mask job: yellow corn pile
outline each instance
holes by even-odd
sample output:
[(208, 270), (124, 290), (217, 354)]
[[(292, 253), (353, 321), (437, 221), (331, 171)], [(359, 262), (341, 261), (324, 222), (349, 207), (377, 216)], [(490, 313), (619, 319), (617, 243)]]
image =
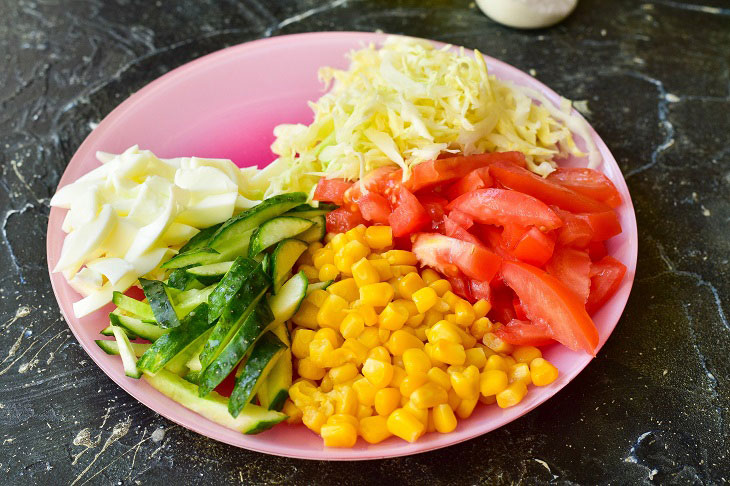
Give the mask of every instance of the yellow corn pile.
[(492, 332), (499, 326), (486, 317), (491, 305), (484, 300), (472, 304), (454, 294), (448, 281), (431, 269), (418, 270), (416, 256), (408, 251), (392, 249), (393, 241), (390, 226), (359, 226), (345, 233), (327, 235), (325, 245), (314, 242), (299, 260), (299, 270), (304, 271), (311, 282), (335, 280), (326, 290), (316, 290), (306, 297), (293, 319), (292, 348), (298, 378), (292, 386), (284, 410), (291, 424), (301, 422), (320, 435), (328, 447), (352, 447), (359, 436), (369, 443), (378, 443), (393, 435), (412, 442), (431, 430), (447, 434), (457, 427), (457, 419), (469, 418), (478, 402), (506, 407), (514, 406), (525, 397), (528, 385), (545, 386), (557, 378), (558, 370), (542, 357), (540, 350), (534, 347), (512, 347)]

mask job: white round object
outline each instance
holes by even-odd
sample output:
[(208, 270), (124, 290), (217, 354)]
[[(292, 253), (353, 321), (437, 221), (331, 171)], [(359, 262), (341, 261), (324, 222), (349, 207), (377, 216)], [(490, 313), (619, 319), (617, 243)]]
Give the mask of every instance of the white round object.
[(476, 0), (478, 7), (491, 19), (506, 26), (523, 29), (533, 29), (549, 27), (563, 20), (573, 11), (577, 4), (577, 0)]

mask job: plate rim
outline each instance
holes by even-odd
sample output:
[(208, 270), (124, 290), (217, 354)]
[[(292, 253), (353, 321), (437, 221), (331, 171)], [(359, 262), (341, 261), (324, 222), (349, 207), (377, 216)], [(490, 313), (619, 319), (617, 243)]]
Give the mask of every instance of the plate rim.
[[(209, 422), (217, 427), (222, 427), (199, 415), (200, 422), (188, 423), (173, 414), (159, 403), (158, 395), (164, 399), (170, 400), (155, 389), (156, 394), (141, 393), (125, 380), (123, 374), (118, 377), (107, 370), (108, 366), (100, 360), (103, 352), (90, 349), (85, 345), (76, 328), (81, 326), (78, 319), (69, 316), (59, 299), (59, 285), (68, 285), (60, 274), (52, 274), (50, 233), (52, 223), (64, 209), (51, 207), (46, 232), (46, 254), (52, 289), (60, 310), (68, 326), (84, 350), (105, 375), (132, 397), (156, 413), (189, 430), (214, 440), (245, 449), (268, 454), (299, 459), (316, 460), (370, 460), (405, 456), (434, 450), (464, 442), (492, 431), (518, 419), (556, 395), (591, 363), (592, 357), (581, 357), (579, 366), (569, 375), (561, 375), (560, 380), (547, 396), (519, 409), (517, 415), (495, 426), (467, 430), (441, 435), (441, 440), (427, 445), (416, 442), (386, 453), (378, 453), (377, 448), (364, 450), (354, 449), (312, 449), (310, 453), (295, 453), (293, 449), (282, 452), (276, 444), (267, 445), (260, 442), (242, 443), (211, 435), (200, 423)], [(325, 31), (294, 34), (258, 39), (218, 50), (184, 64), (155, 79), (131, 95), (109, 112), (93, 131), (85, 138), (69, 161), (58, 184), (57, 189), (70, 182), (69, 167), (88, 150), (103, 133), (113, 128), (118, 119), (135, 105), (156, 94), (157, 90), (167, 87), (168, 83), (184, 82), (186, 72), (227, 60), (229, 56), (242, 56), (246, 51), (286, 44), (304, 39), (327, 38), (339, 38), (379, 44), (390, 35), (394, 34), (352, 31)], [(606, 165), (613, 165), (617, 170), (619, 189), (629, 196), (625, 202), (631, 227), (625, 229), (629, 242), (629, 261), (625, 262), (627, 267), (625, 296), (615, 312), (617, 316), (611, 324), (606, 338), (600, 342), (596, 350), (597, 354), (616, 328), (626, 306), (634, 280), (638, 254), (638, 234), (635, 211), (625, 179), (613, 155), (592, 126), (586, 121), (590, 134)], [(520, 77), (530, 76), (523, 71), (501, 60), (482, 54), (489, 66), (497, 66)], [(553, 102), (561, 96), (535, 78), (540, 87), (541, 93)], [(427, 39), (422, 39), (439, 46), (448, 45), (443, 42)], [(254, 437), (241, 434), (240, 438), (245, 440)], [(574, 108), (572, 112), (585, 120)], [(464, 48), (465, 52), (473, 53), (472, 49)], [(622, 293), (618, 293), (611, 298), (616, 299)]]

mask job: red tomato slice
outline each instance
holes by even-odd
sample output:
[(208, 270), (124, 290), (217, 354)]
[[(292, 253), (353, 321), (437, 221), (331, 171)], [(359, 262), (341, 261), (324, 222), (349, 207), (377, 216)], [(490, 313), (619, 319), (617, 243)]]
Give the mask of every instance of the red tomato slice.
[(369, 192), (361, 196), (358, 202), (359, 209), (364, 219), (376, 223), (387, 225), (389, 216), (391, 213), (390, 206), (386, 198), (374, 192)]
[(516, 318), (516, 315), (513, 304), (513, 300), (515, 296), (514, 292), (508, 287), (497, 285), (493, 285), (491, 288), (491, 296), (490, 300), (491, 308), (487, 316), (494, 322), (506, 323)]
[(552, 257), (555, 246), (556, 239), (554, 233), (548, 234), (544, 233), (533, 226), (526, 232), (510, 252), (519, 260), (536, 266), (541, 267)]
[(457, 209), (471, 216), (476, 222), (504, 226), (508, 225), (535, 226), (549, 230), (560, 227), (563, 223), (559, 216), (544, 203), (533, 197), (519, 192), (502, 189), (489, 188), (474, 191), (463, 195), (453, 201), (446, 208), (450, 210)]
[(608, 210), (610, 211), (591, 213), (579, 214), (574, 215), (578, 218), (586, 222), (591, 229), (593, 234), (591, 241), (604, 241), (621, 233), (622, 229), (617, 214), (612, 210)]
[(607, 256), (599, 261), (592, 264), (590, 275), (591, 275), (591, 286), (589, 295), (586, 304), (587, 311), (592, 314), (602, 306), (605, 302), (609, 300), (618, 289), (623, 278), (626, 272), (626, 266), (611, 256)]
[(489, 173), (489, 167), (483, 167), (472, 171), (465, 176), (456, 181), (443, 191), (444, 193), (449, 200), (452, 200), (466, 193), (479, 189), (487, 188), (492, 186), (493, 180)]
[(516, 317), (520, 320), (528, 320), (527, 315), (518, 297), (515, 295), (513, 298), (513, 302), (512, 302)]
[(460, 271), (469, 278), (490, 282), (499, 269), (501, 259), (496, 255), (482, 246), (452, 238), (435, 233), (423, 233), (416, 235), (412, 249), (421, 264), (435, 268), (445, 275), (452, 277), (458, 276)]
[(503, 231), (497, 227), (491, 225), (475, 224), (472, 230), (484, 245), (493, 252), (504, 259), (515, 260), (515, 257), (503, 247), (501, 235)]
[(618, 207), (621, 203), (621, 197), (618, 191), (612, 182), (603, 174), (595, 170), (587, 168), (574, 168), (560, 167), (546, 178), (567, 188), (596, 200), (603, 202), (613, 208)]
[(586, 311), (583, 302), (575, 294), (556, 278), (533, 266), (519, 262), (504, 261), (501, 270), (501, 275), (505, 282), (519, 297), (527, 315), (531, 321), (547, 327), (554, 339), (572, 350), (583, 350), (595, 356), (595, 350), (598, 344), (599, 338), (595, 325)]
[(392, 203), (393, 211), (388, 218), (388, 222), (392, 229), (393, 235), (397, 237), (409, 235), (418, 231), (428, 228), (431, 221), (430, 216), (423, 206), (413, 194), (401, 185), (394, 194)]
[(413, 166), (410, 178), (406, 182), (406, 186), (414, 192), (422, 188), (461, 178), (473, 170), (499, 162), (522, 167), (526, 166), (524, 155), (520, 152), (496, 152), (462, 156), (449, 157), (421, 163)]
[(494, 179), (506, 187), (534, 197), (549, 205), (555, 205), (565, 210), (578, 213), (607, 211), (611, 208), (604, 203), (597, 201), (565, 187), (555, 182), (545, 179), (523, 168), (511, 164), (501, 163), (496, 163), (490, 166), (490, 173)]
[(449, 277), (448, 280), (452, 288), (452, 292), (458, 295), (471, 302), (474, 301), (471, 295), (470, 290), (470, 281), (466, 278), (462, 276), (457, 277)]
[(489, 302), (492, 300), (491, 294), (491, 288), (489, 282), (483, 281), (479, 281), (473, 279), (469, 281), (470, 293), (474, 301), (483, 300)]
[(471, 228), (474, 224), (474, 220), (470, 216), (463, 212), (458, 210), (453, 210), (449, 213), (449, 217), (455, 222), (465, 229)]
[(453, 220), (449, 216), (445, 216), (443, 220), (444, 221), (443, 228), (443, 234), (447, 236), (471, 243), (479, 246), (483, 246), (482, 242), (460, 225)]
[(592, 261), (595, 262), (600, 260), (607, 255), (607, 251), (603, 242), (592, 242), (587, 246), (588, 253)]
[(555, 251), (550, 261), (546, 264), (545, 268), (547, 272), (559, 280), (572, 291), (585, 303), (590, 292), (591, 281), (590, 277), (591, 267), (591, 261), (587, 252), (570, 248), (558, 247)]
[(563, 221), (564, 225), (557, 231), (557, 245), (578, 248), (586, 248), (593, 239), (593, 230), (586, 220), (581, 218), (574, 214), (557, 208), (553, 208), (559, 215)]
[(320, 178), (314, 192), (313, 199), (319, 201), (327, 201), (332, 202), (338, 205), (342, 205), (344, 193), (354, 184), (343, 179), (330, 179)]
[(422, 191), (415, 195), (420, 203), (421, 203), (431, 219), (431, 228), (440, 231), (443, 226), (443, 222), (445, 214), (445, 207), (448, 203), (448, 201), (440, 195), (432, 191)]
[(525, 226), (513, 224), (506, 224), (503, 229), (501, 237), (502, 245), (507, 249), (513, 249), (522, 238), (529, 230), (529, 226)]
[(345, 192), (343, 199), (343, 203), (353, 209), (352, 205), (357, 203), (362, 196), (369, 192), (374, 192), (384, 196), (387, 195), (388, 189), (392, 188), (395, 183), (401, 180), (402, 171), (392, 166), (377, 168), (366, 175), (366, 176), (355, 183)]
[(341, 233), (349, 230), (360, 224), (364, 224), (365, 221), (359, 211), (351, 211), (343, 207), (342, 207), (330, 212), (326, 216), (326, 228), (327, 232), (336, 233)]
[(526, 320), (521, 320), (513, 319), (504, 326), (498, 329), (495, 334), (507, 343), (518, 346), (542, 346), (547, 345), (553, 342), (552, 338), (547, 327), (532, 323)]

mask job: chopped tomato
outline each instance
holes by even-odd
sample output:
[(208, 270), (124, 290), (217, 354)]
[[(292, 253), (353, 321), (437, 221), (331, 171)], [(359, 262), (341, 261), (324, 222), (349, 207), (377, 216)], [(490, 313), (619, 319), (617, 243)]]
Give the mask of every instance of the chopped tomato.
[(493, 153), (485, 153), (466, 156), (454, 156), (421, 163), (412, 167), (411, 175), (405, 184), (413, 192), (423, 188), (458, 179), (476, 169), (500, 162), (521, 167), (526, 167), (524, 155), (520, 152), (497, 152)]
[(560, 227), (563, 223), (559, 216), (544, 203), (533, 197), (519, 192), (502, 189), (489, 188), (477, 190), (461, 196), (450, 203), (446, 208), (450, 210), (457, 209), (469, 215), (477, 222), (485, 224), (506, 225), (537, 226), (548, 230)]
[(351, 211), (343, 207), (342, 207), (330, 212), (326, 216), (326, 228), (327, 232), (336, 233), (341, 233), (349, 230), (360, 224), (364, 224), (365, 221), (359, 211)]
[(391, 227), (394, 236), (406, 236), (429, 227), (431, 219), (423, 206), (413, 194), (404, 187), (400, 186), (395, 192), (391, 204), (393, 211), (388, 218), (388, 222)]
[(483, 246), (481, 241), (448, 216), (443, 217), (444, 222), (443, 227), (443, 233), (447, 236), (472, 243), (478, 246)]
[(588, 212), (597, 212), (609, 210), (609, 206), (565, 187), (555, 182), (543, 178), (521, 167), (504, 163), (496, 163), (490, 166), (490, 173), (494, 179), (506, 187), (534, 197), (549, 205), (555, 205), (565, 210), (579, 213)]
[(501, 275), (505, 282), (518, 296), (529, 319), (534, 323), (546, 326), (555, 340), (573, 350), (583, 350), (594, 356), (599, 339), (595, 325), (586, 311), (583, 302), (567, 287), (554, 277), (535, 267), (521, 262), (504, 261), (501, 270)]
[(503, 247), (501, 235), (503, 231), (497, 227), (491, 225), (475, 224), (472, 230), (484, 245), (503, 259), (513, 260), (516, 258)]
[(592, 261), (595, 262), (600, 260), (607, 255), (607, 251), (603, 242), (597, 241), (599, 242), (592, 242), (587, 246), (588, 253)]
[(570, 212), (562, 210), (558, 208), (554, 208), (564, 222), (563, 226), (557, 230), (557, 244), (561, 246), (565, 246), (577, 248), (586, 248), (593, 239), (593, 230), (587, 221)]
[(609, 239), (612, 237), (621, 233), (622, 229), (616, 213), (612, 210), (592, 213), (577, 214), (574, 216), (586, 222), (593, 232), (591, 241), (604, 241)]
[(433, 267), (448, 277), (455, 277), (459, 275), (459, 271), (470, 278), (490, 282), (499, 269), (501, 259), (496, 255), (482, 246), (452, 238), (435, 233), (419, 233), (414, 239), (412, 249), (421, 264)]
[(345, 193), (343, 199), (343, 203), (353, 209), (353, 204), (357, 204), (361, 197), (368, 192), (375, 192), (386, 197), (389, 190), (398, 181), (400, 181), (402, 172), (396, 168), (391, 166), (387, 166), (373, 170), (351, 186)]
[(515, 296), (514, 292), (506, 286), (494, 285), (491, 288), (491, 297), (490, 301), (491, 305), (491, 309), (488, 313), (488, 317), (494, 322), (506, 323), (517, 317), (513, 305), (513, 300)]
[(387, 225), (389, 216), (391, 213), (390, 206), (386, 198), (374, 192), (369, 192), (361, 196), (358, 202), (358, 206), (363, 218), (374, 223), (377, 223)]
[(547, 327), (524, 320), (513, 319), (504, 326), (498, 329), (495, 334), (507, 343), (518, 346), (542, 346), (550, 344), (553, 340)]
[(502, 232), (501, 239), (502, 243), (505, 248), (510, 249), (514, 248), (517, 244), (522, 238), (529, 230), (530, 226), (526, 226), (514, 224), (505, 224)]
[(455, 222), (467, 230), (473, 226), (474, 220), (470, 216), (463, 212), (458, 210), (453, 210), (449, 212), (449, 217)]
[(483, 300), (491, 303), (491, 288), (489, 282), (472, 279), (469, 281), (470, 293), (474, 301)]
[(525, 311), (518, 297), (515, 295), (513, 298), (513, 302), (512, 302), (516, 317), (521, 320), (526, 320), (528, 319)]
[(314, 192), (313, 199), (319, 201), (327, 201), (332, 202), (338, 205), (342, 205), (344, 193), (354, 184), (343, 179), (330, 179), (320, 178)]
[(592, 264), (590, 275), (591, 283), (590, 293), (586, 303), (586, 308), (589, 313), (592, 313), (599, 309), (605, 302), (609, 300), (618, 289), (623, 278), (626, 272), (626, 266), (611, 256), (607, 256), (599, 261)]
[(564, 284), (580, 298), (585, 303), (589, 295), (591, 283), (590, 275), (591, 269), (591, 261), (587, 252), (575, 249), (562, 247), (556, 248), (551, 260), (545, 266), (546, 271)]
[(432, 191), (424, 191), (415, 195), (428, 214), (431, 220), (431, 225), (432, 229), (442, 229), (445, 212), (445, 206), (449, 203), (446, 199)]
[(481, 167), (483, 168), (476, 169), (456, 181), (444, 190), (444, 193), (450, 201), (466, 193), (479, 189), (487, 188), (492, 186), (493, 180), (489, 173), (489, 167)]
[(595, 170), (587, 168), (572, 168), (560, 167), (550, 174), (547, 179), (593, 199), (603, 202), (613, 208), (618, 207), (621, 203), (621, 197), (618, 191), (610, 179), (603, 174)]
[(526, 232), (510, 252), (519, 260), (540, 267), (541, 267), (552, 257), (556, 239), (554, 233), (548, 234), (544, 233), (533, 226)]
[(452, 288), (452, 292), (473, 303), (473, 299), (471, 295), (470, 290), (469, 280), (462, 276), (456, 277), (449, 277), (448, 280)]

